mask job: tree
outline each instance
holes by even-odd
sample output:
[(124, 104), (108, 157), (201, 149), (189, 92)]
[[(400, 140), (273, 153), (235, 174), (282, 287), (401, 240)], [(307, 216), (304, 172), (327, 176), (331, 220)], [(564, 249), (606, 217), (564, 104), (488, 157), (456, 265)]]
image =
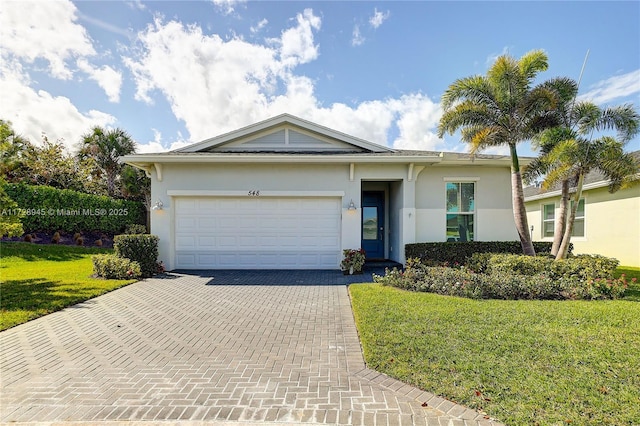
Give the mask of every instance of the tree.
[(38, 185), (46, 185), (61, 189), (69, 189), (77, 191), (84, 191), (89, 181), (89, 177), (85, 167), (73, 157), (66, 152), (66, 149), (61, 140), (51, 142), (46, 135), (43, 135), (42, 141), (42, 145), (38, 147), (31, 147), (27, 155), (27, 161), (25, 165), (28, 170), (28, 180), (31, 184)]
[[(12, 237), (21, 235), (24, 231), (20, 219), (23, 215), (18, 206), (6, 193), (4, 188), (6, 183), (3, 169), (3, 173), (0, 177), (0, 238), (6, 236)], [(11, 148), (11, 141), (5, 137), (5, 122), (0, 120), (0, 138), (0, 151), (4, 166), (5, 153)]]
[(444, 112), (439, 124), (438, 133), (441, 138), (448, 131), (451, 135), (460, 128), (463, 141), (470, 144), (472, 154), (489, 147), (505, 146), (509, 148), (511, 159), (511, 179), (514, 220), (524, 254), (535, 255), (527, 220), (522, 183), (522, 176), (516, 147), (518, 143), (529, 140), (541, 130), (557, 123), (557, 115), (553, 113), (557, 102), (557, 92), (552, 87), (562, 84), (562, 80), (548, 82), (532, 87), (533, 81), (538, 74), (548, 68), (548, 57), (541, 49), (526, 53), (518, 60), (508, 55), (499, 56), (485, 76), (473, 76), (459, 79), (449, 86), (442, 97), (442, 104)]
[[(600, 171), (609, 182), (609, 192), (612, 193), (627, 186), (637, 179), (637, 175), (640, 171), (640, 166), (630, 154), (624, 152), (624, 145), (640, 131), (640, 116), (631, 105), (612, 107), (602, 109), (591, 102), (578, 102), (566, 111), (566, 118), (561, 126), (545, 130), (536, 138), (542, 149), (542, 155), (529, 166), (525, 176), (530, 180), (534, 177), (546, 174), (543, 184), (545, 189), (561, 183), (561, 203), (559, 217), (555, 227), (554, 242), (552, 252), (558, 259), (566, 258), (578, 206), (582, 193), (584, 178), (590, 171)], [(607, 136), (593, 137), (593, 133), (607, 130), (617, 130), (617, 137)], [(576, 188), (571, 197), (570, 191), (571, 187)]]
[(21, 136), (16, 134), (10, 121), (0, 119), (0, 175), (6, 178), (10, 182), (14, 182), (22, 179), (30, 175), (25, 171), (28, 160), (33, 147), (27, 139)]
[(105, 180), (107, 188), (108, 195), (113, 197), (118, 195), (117, 190), (117, 183), (122, 166), (119, 162), (119, 157), (135, 153), (135, 143), (127, 132), (119, 128), (108, 130), (98, 127), (94, 127), (90, 132), (82, 136), (78, 157), (81, 160), (86, 160), (92, 158), (95, 162), (94, 176)]
[[(558, 102), (556, 104), (554, 111), (557, 123), (555, 130), (546, 130), (533, 137), (534, 147), (541, 150), (541, 154), (527, 166), (523, 174), (523, 179), (527, 182), (533, 182), (537, 177), (544, 176), (552, 169), (552, 165), (546, 160), (546, 156), (549, 152), (557, 143), (566, 137), (561, 129), (569, 129), (572, 127), (571, 118), (571, 111), (574, 105), (578, 92), (579, 84), (573, 80), (568, 78), (557, 84), (550, 84), (551, 89), (556, 92)], [(568, 208), (569, 204), (569, 180), (563, 180), (561, 186), (561, 207), (559, 211), (558, 219), (555, 223), (554, 232), (554, 239), (551, 250), (551, 253), (554, 257), (558, 252), (567, 221)]]
[(151, 182), (150, 178), (146, 176), (145, 172), (126, 164), (121, 171), (121, 188), (123, 196), (128, 199), (135, 201), (141, 201), (145, 206), (147, 213), (147, 229), (150, 229), (150, 219), (149, 214), (151, 207)]

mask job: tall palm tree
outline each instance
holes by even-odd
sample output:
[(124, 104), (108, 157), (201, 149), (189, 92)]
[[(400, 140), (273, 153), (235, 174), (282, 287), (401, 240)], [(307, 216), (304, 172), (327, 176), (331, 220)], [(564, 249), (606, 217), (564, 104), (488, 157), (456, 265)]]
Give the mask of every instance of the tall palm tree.
[[(579, 84), (570, 78), (562, 78), (543, 83), (556, 92), (557, 100), (554, 110), (557, 126), (554, 130), (550, 130), (540, 133), (533, 138), (534, 146), (541, 150), (540, 155), (525, 168), (523, 175), (525, 182), (532, 182), (545, 175), (552, 169), (552, 165), (547, 160), (547, 155), (558, 142), (566, 138), (566, 131), (572, 127), (571, 111), (575, 103), (578, 92)], [(553, 257), (557, 254), (566, 227), (569, 202), (569, 180), (563, 180), (561, 184), (561, 194), (559, 215), (554, 228), (554, 238), (551, 250)]]
[(116, 195), (116, 184), (122, 166), (119, 162), (119, 157), (135, 153), (136, 145), (130, 135), (125, 131), (118, 128), (107, 130), (100, 127), (94, 127), (90, 132), (82, 136), (80, 148), (78, 156), (81, 160), (93, 159), (99, 170), (99, 174), (103, 175), (106, 181), (108, 194), (112, 197)]
[[(554, 243), (556, 259), (564, 259), (567, 255), (577, 209), (582, 193), (584, 178), (591, 171), (600, 171), (609, 182), (609, 192), (613, 193), (635, 181), (640, 170), (640, 166), (630, 154), (624, 152), (624, 145), (640, 131), (640, 116), (631, 105), (626, 105), (602, 109), (591, 102), (579, 102), (572, 106), (567, 113), (565, 125), (543, 131), (538, 137), (543, 149), (542, 155), (530, 166), (526, 173), (527, 177), (538, 175), (544, 172), (546, 176), (543, 182), (543, 188), (548, 188), (560, 182), (562, 190), (560, 213), (555, 229)], [(617, 137), (605, 136), (592, 138), (595, 131), (617, 130)], [(571, 197), (570, 190), (572, 186), (576, 189)]]
[(442, 104), (444, 112), (439, 124), (438, 133), (441, 138), (446, 132), (452, 133), (461, 128), (462, 139), (470, 145), (472, 154), (487, 147), (508, 146), (511, 157), (511, 178), (514, 219), (524, 254), (535, 255), (534, 249), (528, 227), (522, 184), (522, 176), (516, 148), (517, 144), (530, 139), (538, 132), (557, 123), (557, 115), (553, 113), (557, 100), (557, 92), (552, 89), (553, 83), (547, 83), (532, 87), (533, 81), (538, 74), (548, 68), (548, 57), (542, 50), (535, 50), (525, 54), (519, 60), (507, 55), (499, 56), (485, 76), (472, 76), (457, 80), (447, 89), (442, 97)]

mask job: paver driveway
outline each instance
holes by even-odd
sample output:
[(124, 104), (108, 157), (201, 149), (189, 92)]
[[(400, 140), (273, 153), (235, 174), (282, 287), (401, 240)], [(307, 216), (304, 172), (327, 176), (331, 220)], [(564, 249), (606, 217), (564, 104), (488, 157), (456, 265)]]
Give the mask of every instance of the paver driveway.
[(220, 285), (209, 277), (175, 274), (166, 278), (146, 280), (0, 333), (1, 371), (0, 422), (72, 422), (93, 423), (106, 421), (129, 422), (145, 421), (200, 422), (227, 424), (284, 423), (356, 424), (371, 425), (494, 425), (479, 414), (365, 368), (350, 305), (347, 289), (345, 285)]

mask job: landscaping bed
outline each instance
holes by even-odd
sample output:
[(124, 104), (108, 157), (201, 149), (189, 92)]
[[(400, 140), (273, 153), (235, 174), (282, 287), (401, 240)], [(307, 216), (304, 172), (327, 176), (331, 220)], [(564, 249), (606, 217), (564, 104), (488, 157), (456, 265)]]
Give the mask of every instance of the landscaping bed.
[[(80, 234), (82, 238), (82, 246), (87, 247), (94, 247), (113, 248), (113, 235), (109, 235), (99, 232), (84, 232)], [(54, 233), (33, 232), (28, 233), (31, 237), (30, 243), (51, 245), (54, 237)], [(74, 237), (76, 233), (59, 232), (59, 238), (58, 245), (73, 246), (79, 245)], [(0, 240), (1, 243), (8, 242), (25, 242), (25, 238), (27, 234), (19, 237), (15, 237), (9, 238), (5, 237)]]

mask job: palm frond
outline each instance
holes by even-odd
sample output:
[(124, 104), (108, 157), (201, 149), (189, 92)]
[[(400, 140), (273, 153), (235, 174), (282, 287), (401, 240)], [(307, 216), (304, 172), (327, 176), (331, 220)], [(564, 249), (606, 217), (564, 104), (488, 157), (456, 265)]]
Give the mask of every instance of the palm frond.
[(474, 102), (470, 100), (466, 100), (445, 111), (440, 120), (438, 128), (438, 134), (440, 138), (447, 132), (452, 134), (461, 127), (476, 125), (490, 125), (494, 124), (492, 117), (485, 105)]
[(442, 96), (441, 100), (442, 108), (446, 111), (452, 107), (458, 102), (462, 100), (473, 100), (479, 103), (489, 103), (494, 102), (493, 97), (493, 89), (485, 77), (477, 75), (456, 80), (453, 84), (451, 84)]
[(587, 134), (596, 129), (599, 120), (601, 116), (601, 111), (599, 107), (593, 103), (584, 101), (582, 102), (577, 102), (571, 110), (571, 121), (572, 125), (576, 126), (578, 130), (581, 134)]
[(537, 49), (539, 50), (533, 50), (525, 54), (519, 59), (518, 63), (521, 73), (529, 82), (533, 80), (539, 72), (546, 71), (548, 68), (548, 56), (543, 50)]
[(549, 170), (542, 184), (542, 189), (547, 190), (555, 185), (556, 183), (570, 178), (575, 172), (569, 165), (565, 164), (560, 164), (555, 167)]
[(640, 116), (631, 104), (626, 104), (624, 105), (604, 108), (601, 112), (600, 118), (596, 125), (596, 130), (603, 130), (616, 129), (618, 133), (618, 137), (621, 142), (627, 142), (640, 132)]

